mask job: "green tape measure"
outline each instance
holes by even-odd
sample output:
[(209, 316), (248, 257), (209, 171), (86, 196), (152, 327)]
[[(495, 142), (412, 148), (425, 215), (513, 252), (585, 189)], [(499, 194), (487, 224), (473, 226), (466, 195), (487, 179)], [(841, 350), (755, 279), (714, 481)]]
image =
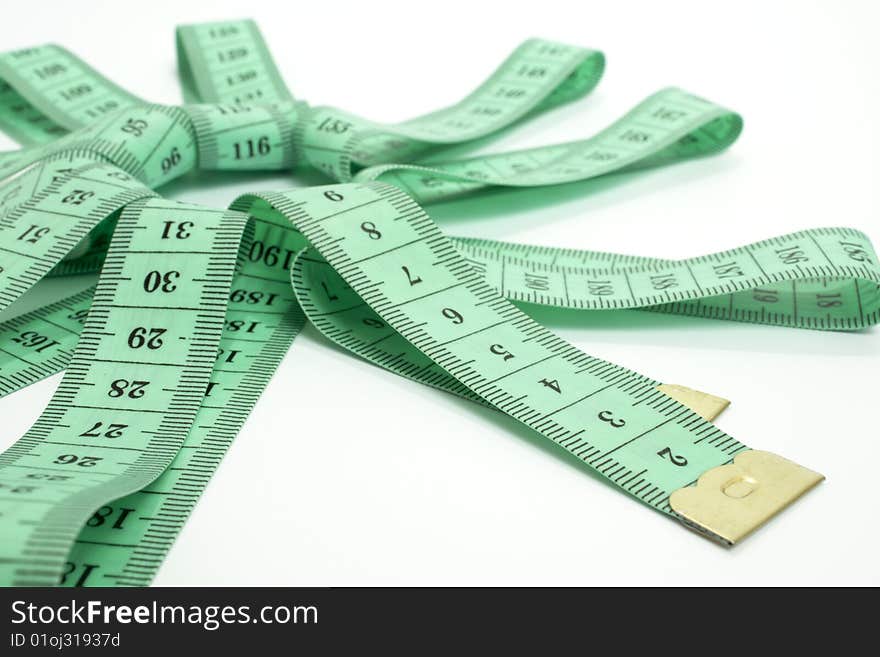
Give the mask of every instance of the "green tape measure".
[[(0, 323), (0, 396), (64, 369), (64, 377), (48, 406), (30, 430), (0, 457), (0, 583), (26, 585), (144, 585), (150, 582), (231, 442), (306, 319), (341, 347), (383, 368), (506, 413), (578, 458), (640, 501), (726, 543), (734, 543), (822, 478), (774, 455), (749, 450), (652, 378), (587, 355), (535, 322), (521, 309), (533, 304), (585, 309), (629, 308), (821, 329), (856, 329), (878, 322), (880, 271), (868, 237), (845, 227), (808, 230), (713, 255), (674, 261), (448, 237), (419, 206), (492, 186), (547, 186), (717, 153), (735, 141), (743, 125), (739, 115), (678, 89), (662, 89), (592, 139), (466, 159), (444, 160), (444, 149), (481, 144), (500, 131), (590, 92), (602, 75), (605, 57), (598, 52), (540, 40), (525, 41), (476, 91), (451, 107), (390, 127), (332, 108), (311, 106), (291, 96), (252, 21), (183, 26), (176, 35), (185, 106), (149, 105), (121, 89), (63, 48), (44, 46), (0, 55), (0, 126), (26, 147), (0, 156), (0, 309), (6, 308), (43, 278), (101, 270), (97, 286)], [(299, 167), (318, 168), (330, 177), (326, 186), (241, 196), (227, 211), (180, 203), (158, 197), (155, 188), (194, 169), (285, 170)]]

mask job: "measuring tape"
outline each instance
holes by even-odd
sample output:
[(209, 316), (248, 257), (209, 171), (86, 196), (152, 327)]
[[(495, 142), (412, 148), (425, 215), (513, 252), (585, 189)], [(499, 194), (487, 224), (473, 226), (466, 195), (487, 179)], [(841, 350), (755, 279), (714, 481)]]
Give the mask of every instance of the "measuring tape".
[[(735, 140), (743, 124), (738, 115), (678, 89), (661, 90), (589, 140), (444, 163), (441, 149), (484, 139), (520, 121), (590, 92), (605, 68), (601, 53), (538, 40), (525, 42), (473, 93), (456, 105), (395, 126), (378, 125), (334, 108), (312, 107), (291, 97), (252, 21), (183, 26), (176, 36), (186, 106), (146, 104), (105, 79), (69, 52), (51, 45), (0, 55), (0, 126), (29, 147), (0, 157), (0, 308), (6, 308), (44, 277), (101, 270), (97, 286), (0, 324), (0, 394), (8, 394), (64, 368), (62, 383), (36, 424), (0, 458), (0, 583), (24, 585), (148, 585), (232, 440), (306, 319), (337, 344), (383, 368), (508, 413), (642, 501), (725, 543), (735, 542), (820, 480), (822, 476), (773, 455), (749, 449), (708, 422), (725, 402), (680, 390), (586, 354), (560, 339), (510, 302), (596, 309), (633, 308), (812, 328), (853, 329), (877, 323), (880, 291), (877, 257), (864, 234), (842, 228), (804, 231), (714, 255), (674, 261), (446, 237), (419, 205), (494, 185), (542, 187), (719, 152)], [(338, 182), (325, 186), (240, 197), (225, 211), (161, 199), (153, 189), (193, 169), (287, 169), (299, 166), (318, 168)]]

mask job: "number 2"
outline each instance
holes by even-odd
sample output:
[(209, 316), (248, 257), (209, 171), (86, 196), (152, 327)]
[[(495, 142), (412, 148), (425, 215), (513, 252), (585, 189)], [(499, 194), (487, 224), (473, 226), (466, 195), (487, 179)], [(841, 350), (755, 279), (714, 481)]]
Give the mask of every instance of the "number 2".
[(667, 447), (662, 450), (656, 453), (662, 458), (668, 458), (675, 465), (681, 467), (686, 466), (688, 462), (686, 458), (683, 456), (673, 454), (670, 447)]

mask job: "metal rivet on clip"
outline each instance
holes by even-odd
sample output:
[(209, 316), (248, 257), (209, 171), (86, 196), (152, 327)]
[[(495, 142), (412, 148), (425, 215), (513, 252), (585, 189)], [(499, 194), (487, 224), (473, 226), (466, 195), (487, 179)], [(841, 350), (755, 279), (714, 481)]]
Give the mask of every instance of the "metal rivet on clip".
[(730, 545), (738, 542), (824, 479), (824, 476), (769, 452), (750, 450), (737, 455), (733, 463), (710, 469), (701, 475), (696, 484), (673, 491), (669, 501), (673, 510), (686, 525), (710, 537)]

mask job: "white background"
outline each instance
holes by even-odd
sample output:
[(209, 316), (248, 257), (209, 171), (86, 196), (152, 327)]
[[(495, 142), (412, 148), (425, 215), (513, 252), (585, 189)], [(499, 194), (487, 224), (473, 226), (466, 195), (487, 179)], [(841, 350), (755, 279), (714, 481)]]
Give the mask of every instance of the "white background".
[[(159, 585), (415, 585), (880, 584), (877, 482), (880, 452), (875, 411), (880, 342), (876, 328), (848, 335), (637, 313), (607, 314), (573, 313), (549, 326), (591, 354), (733, 400), (718, 425), (750, 445), (774, 451), (825, 474), (829, 480), (734, 550), (718, 547), (564, 461), (513, 421), (388, 374), (331, 348), (310, 328), (299, 337), (234, 444), (155, 580)], [(396, 121), (454, 102), (475, 86), (525, 37), (540, 36), (604, 50), (609, 61), (605, 77), (593, 94), (527, 125), (493, 145), (497, 150), (587, 137), (659, 87), (675, 84), (742, 112), (747, 123), (740, 141), (719, 157), (560, 191), (552, 206), (529, 207), (527, 191), (437, 206), (430, 213), (452, 234), (677, 258), (704, 254), (810, 226), (847, 225), (867, 231), (880, 245), (880, 100), (878, 4), (869, 2), (551, 2), (192, 2), (43, 2), (17, 3), (0, 24), (0, 49), (55, 42), (66, 46), (132, 92), (158, 102), (179, 103), (172, 29), (177, 23), (251, 16), (257, 20), (288, 84), (300, 99), (337, 105), (375, 120)], [(223, 207), (243, 190), (291, 187), (291, 176), (217, 175), (171, 185), (162, 192), (174, 198)], [(18, 438), (43, 409), (59, 379), (55, 377), (0, 401), (1, 448)]]

